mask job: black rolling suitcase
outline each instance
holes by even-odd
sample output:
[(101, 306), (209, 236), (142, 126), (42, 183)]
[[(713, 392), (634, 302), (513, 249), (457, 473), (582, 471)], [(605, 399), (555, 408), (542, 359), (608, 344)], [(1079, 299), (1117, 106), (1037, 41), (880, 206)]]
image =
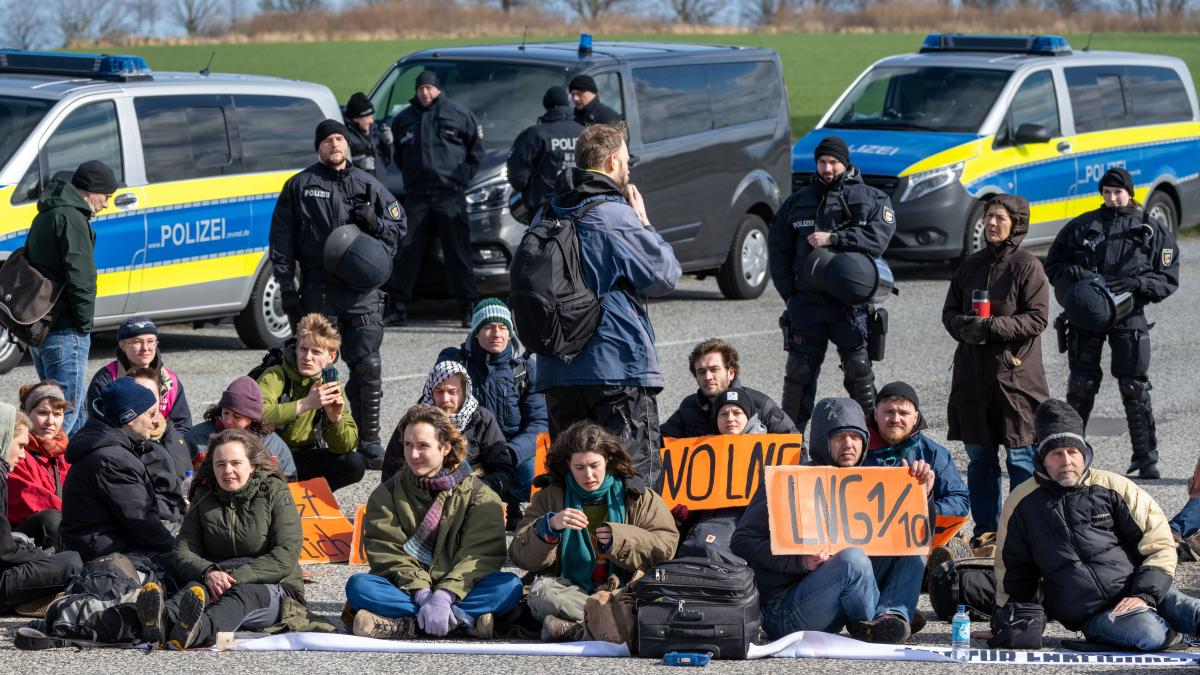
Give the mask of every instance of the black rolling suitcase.
[(759, 642), (761, 619), (758, 594), (751, 569), (742, 561), (731, 554), (712, 553), (710, 558), (688, 557), (665, 562), (650, 570), (636, 585), (637, 609), (637, 654), (642, 657), (660, 657), (669, 652), (710, 652), (716, 659), (745, 659), (750, 645)]

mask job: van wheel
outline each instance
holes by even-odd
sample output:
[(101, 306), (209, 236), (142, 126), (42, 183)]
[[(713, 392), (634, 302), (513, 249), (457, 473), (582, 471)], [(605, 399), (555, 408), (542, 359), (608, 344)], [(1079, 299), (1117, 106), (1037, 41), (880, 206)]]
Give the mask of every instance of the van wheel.
[(766, 287), (769, 269), (766, 225), (762, 218), (754, 214), (745, 214), (735, 236), (726, 261), (717, 275), (718, 287), (725, 297), (731, 299), (753, 299), (759, 297)]
[(1167, 225), (1170, 232), (1174, 235), (1178, 235), (1179, 220), (1173, 200), (1166, 194), (1160, 191), (1157, 191), (1150, 196), (1144, 207), (1146, 212), (1162, 221)]
[(985, 206), (983, 202), (979, 202), (972, 209), (965, 228), (962, 259), (983, 249), (986, 245), (985, 218)]
[(283, 310), (279, 285), (274, 278), (269, 265), (263, 265), (255, 282), (248, 304), (234, 319), (234, 326), (239, 337), (246, 346), (253, 349), (265, 349), (282, 344), (292, 333), (288, 318)]
[(25, 347), (11, 339), (7, 330), (0, 328), (0, 374), (8, 373), (22, 362), (25, 352)]

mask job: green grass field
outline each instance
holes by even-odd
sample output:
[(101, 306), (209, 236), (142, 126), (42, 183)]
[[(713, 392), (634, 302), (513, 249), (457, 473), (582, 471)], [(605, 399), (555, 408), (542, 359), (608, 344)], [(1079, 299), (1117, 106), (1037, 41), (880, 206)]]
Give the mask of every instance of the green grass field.
[[(155, 70), (200, 71), (215, 50), (214, 71), (262, 74), (315, 81), (327, 85), (342, 103), (356, 90), (368, 91), (392, 62), (408, 52), (432, 47), (463, 44), (502, 43), (511, 41), (496, 38), (477, 40), (429, 40), (180, 46), (135, 48), (121, 51), (145, 56)], [(875, 60), (888, 55), (915, 51), (924, 36), (912, 34), (776, 34), (772, 35), (715, 35), (669, 36), (665, 40), (746, 45), (773, 49), (780, 53), (790, 98), (793, 128), (797, 136), (809, 130), (854, 77)], [(1200, 72), (1200, 38), (1194, 35), (1100, 34), (1092, 39), (1093, 50), (1116, 50), (1165, 54), (1181, 57), (1188, 65), (1195, 79)], [(655, 40), (655, 36), (597, 36), (597, 39)], [(1070, 42), (1078, 50), (1088, 41), (1086, 35), (1070, 35)]]

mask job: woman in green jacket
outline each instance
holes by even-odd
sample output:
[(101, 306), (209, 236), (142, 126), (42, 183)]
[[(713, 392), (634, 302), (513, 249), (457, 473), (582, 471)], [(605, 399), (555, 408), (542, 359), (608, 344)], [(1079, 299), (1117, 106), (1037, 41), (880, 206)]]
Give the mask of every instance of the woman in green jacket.
[(545, 462), (549, 476), (539, 476), (533, 483), (541, 487), (524, 515), (508, 552), (515, 565), (528, 571), (548, 574), (536, 579), (529, 592), (529, 607), (534, 617), (543, 622), (541, 638), (544, 642), (581, 640), (584, 633), (584, 606), (590, 594), (605, 587), (611, 590), (626, 585), (635, 575), (673, 557), (679, 538), (674, 519), (662, 500), (633, 470), (631, 460), (621, 441), (595, 423), (583, 421), (573, 424), (555, 440)]
[(348, 611), (355, 612), (351, 632), (364, 637), (403, 639), (416, 637), (418, 628), (426, 634), (441, 638), (457, 628), (472, 636), (487, 639), (492, 636), (495, 615), (510, 612), (522, 597), (522, 584), (515, 574), (500, 571), (505, 559), (504, 507), (496, 493), (481, 482), (466, 459), (466, 442), (446, 413), (431, 405), (416, 405), (408, 410), (399, 425), (404, 451), (404, 465), (395, 475), (372, 492), (365, 513), (364, 540), (371, 573), (351, 576), (346, 587)]
[(192, 488), (191, 502), (167, 565), (183, 588), (165, 603), (160, 589), (144, 587), (136, 605), (146, 641), (181, 650), (214, 644), (218, 632), (261, 629), (279, 623), (283, 614), (295, 611), (292, 603), (305, 601), (299, 562), (302, 540), (300, 520), (288, 486), (261, 440), (252, 433), (230, 429), (213, 435), (208, 453)]

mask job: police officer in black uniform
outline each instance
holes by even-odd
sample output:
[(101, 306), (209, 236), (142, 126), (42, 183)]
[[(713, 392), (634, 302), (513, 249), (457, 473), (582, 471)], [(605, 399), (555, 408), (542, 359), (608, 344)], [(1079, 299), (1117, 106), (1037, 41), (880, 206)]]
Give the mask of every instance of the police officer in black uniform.
[(1055, 327), (1066, 331), (1069, 371), (1067, 399), (1087, 423), (1102, 379), (1101, 354), (1106, 337), (1111, 349), (1111, 374), (1117, 378), (1131, 437), (1132, 459), (1126, 473), (1149, 479), (1159, 479), (1157, 442), (1150, 394), (1151, 384), (1147, 374), (1151, 355), (1148, 324), (1144, 312), (1144, 304), (1161, 302), (1179, 287), (1179, 254), (1174, 236), (1164, 222), (1144, 211), (1133, 198), (1134, 186), (1130, 173), (1122, 168), (1108, 169), (1099, 184), (1105, 205), (1076, 217), (1060, 231), (1043, 264), (1049, 279), (1056, 289), (1099, 275), (1104, 278), (1109, 289), (1116, 293), (1132, 292), (1134, 308), (1105, 333), (1086, 331), (1059, 318)]
[(351, 96), (344, 109), (344, 120), (350, 135), (346, 138), (349, 144), (352, 164), (381, 180), (387, 166), (392, 160), (394, 150), (392, 132), (389, 126), (375, 122), (373, 105), (363, 92), (356, 92)]
[(507, 172), (508, 180), (514, 191), (520, 193), (525, 215), (518, 219), (527, 224), (541, 207), (544, 200), (552, 194), (556, 177), (565, 168), (575, 167), (575, 143), (585, 127), (573, 119), (568, 93), (561, 85), (548, 88), (543, 98), (543, 103), (546, 113), (538, 119), (538, 123), (524, 130), (515, 140), (507, 161)]
[(406, 304), (410, 301), (429, 234), (440, 235), (449, 289), (458, 300), (463, 328), (470, 328), (471, 312), (479, 296), (475, 279), (464, 193), (484, 157), (482, 128), (471, 111), (442, 94), (439, 80), (433, 71), (425, 70), (417, 76), (415, 96), (393, 121), (396, 163), (403, 173), (409, 229), (401, 243), (394, 272), (388, 286), (392, 310), (388, 318), (389, 325), (403, 325), (407, 321)]
[(822, 140), (813, 153), (818, 168), (810, 183), (791, 195), (779, 209), (769, 228), (770, 265), (773, 284), (788, 306), (780, 321), (785, 333), (786, 364), (782, 408), (801, 430), (805, 428), (812, 414), (818, 378), (829, 340), (835, 344), (840, 357), (846, 391), (869, 413), (875, 403), (874, 376), (868, 351), (870, 305), (848, 305), (813, 288), (805, 272), (805, 260), (816, 247), (826, 247), (839, 252), (859, 252), (876, 259), (883, 255), (895, 230), (895, 217), (888, 195), (863, 183), (859, 170), (851, 164), (848, 147), (843, 140), (833, 135)]
[(575, 105), (574, 117), (577, 122), (585, 126), (596, 124), (611, 124), (622, 121), (622, 117), (617, 111), (601, 102), (598, 96), (598, 88), (594, 80), (590, 75), (581, 74), (574, 77), (569, 83), (568, 87), (571, 98)]
[[(334, 230), (349, 223), (382, 242), (390, 259), (406, 229), (405, 214), (397, 201), (375, 177), (349, 164), (348, 129), (340, 122), (328, 119), (318, 124), (315, 140), (319, 161), (291, 178), (283, 186), (272, 217), (270, 236), (270, 258), (275, 279), (279, 282), (283, 308), (294, 325), (303, 314), (315, 312), (325, 315), (337, 328), (342, 338), (341, 355), (350, 370), (346, 393), (359, 431), (361, 451), (372, 468), (381, 467), (384, 451), (379, 439), (382, 392), (380, 349), (383, 337), (381, 292), (377, 289), (355, 289), (331, 275), (325, 265), (326, 241)], [(303, 285), (297, 292), (294, 283), (298, 266)]]

